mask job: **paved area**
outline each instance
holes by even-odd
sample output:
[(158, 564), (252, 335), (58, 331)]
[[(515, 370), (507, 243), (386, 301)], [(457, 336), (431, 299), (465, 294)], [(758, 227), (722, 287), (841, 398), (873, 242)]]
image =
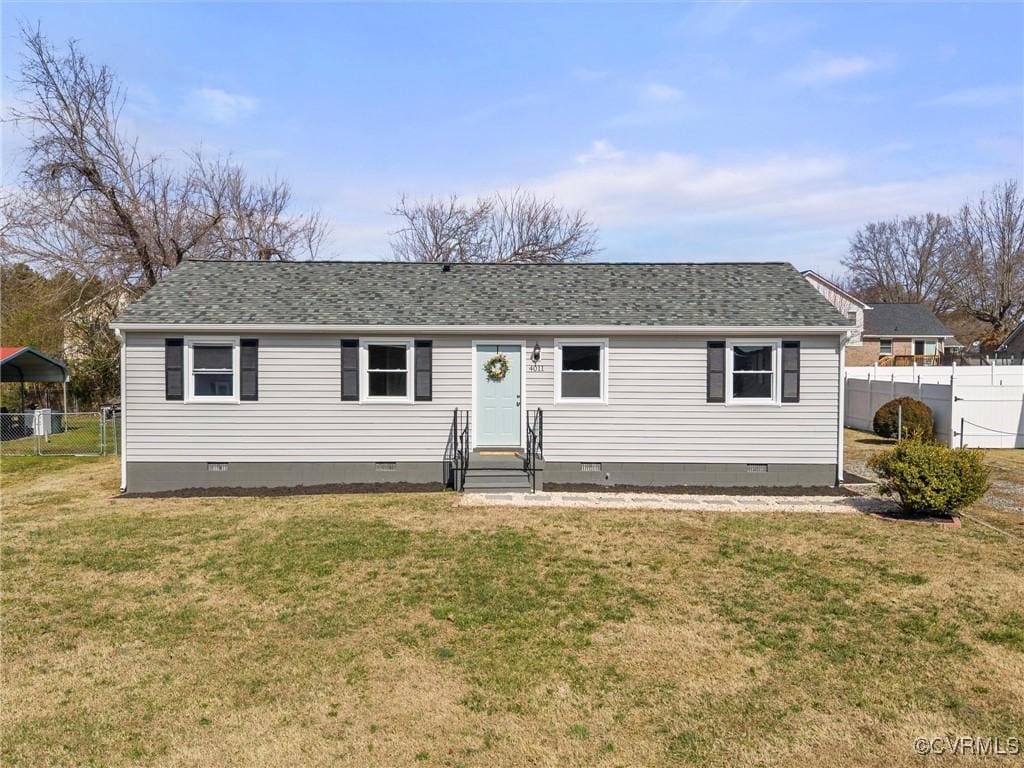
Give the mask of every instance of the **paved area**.
[(535, 494), (512, 492), (466, 492), (459, 503), (466, 506), (501, 506), (623, 509), (655, 509), (691, 511), (787, 512), (853, 514), (886, 512), (894, 508), (894, 503), (878, 499), (852, 496), (758, 496), (593, 492), (539, 492)]

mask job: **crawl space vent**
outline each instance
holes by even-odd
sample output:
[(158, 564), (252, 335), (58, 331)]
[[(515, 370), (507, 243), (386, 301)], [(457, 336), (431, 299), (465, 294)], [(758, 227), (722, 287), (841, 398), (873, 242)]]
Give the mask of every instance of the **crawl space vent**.
[(208, 471), (213, 472), (222, 472), (228, 470), (228, 463), (208, 463), (207, 466)]
[(376, 462), (375, 467), (376, 471), (394, 471), (397, 469), (396, 462)]
[(768, 466), (765, 464), (747, 464), (747, 473), (768, 473)]
[(601, 463), (581, 463), (580, 467), (582, 472), (599, 472), (603, 469)]

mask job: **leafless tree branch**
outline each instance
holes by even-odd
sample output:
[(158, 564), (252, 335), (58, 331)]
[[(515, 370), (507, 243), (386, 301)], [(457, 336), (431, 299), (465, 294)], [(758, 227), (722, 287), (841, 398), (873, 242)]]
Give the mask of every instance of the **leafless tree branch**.
[(583, 261), (597, 252), (597, 230), (582, 211), (567, 211), (549, 200), (541, 200), (531, 193), (517, 190), (508, 194), (496, 194), (467, 204), (456, 197), (415, 202), (403, 197), (391, 213), (403, 221), (403, 226), (392, 233), (392, 249), (396, 260), (409, 261), (517, 263), (548, 263)]

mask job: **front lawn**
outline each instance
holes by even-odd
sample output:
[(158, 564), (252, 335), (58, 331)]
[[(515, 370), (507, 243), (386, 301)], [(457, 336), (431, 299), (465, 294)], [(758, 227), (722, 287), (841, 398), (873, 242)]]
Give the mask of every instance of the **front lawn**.
[(2, 762), (5, 766), (288, 765), (436, 765), (779, 766), (916, 765), (915, 736), (1024, 736), (1024, 546), (968, 519), (961, 530), (892, 522), (861, 516), (453, 508), (451, 494), (184, 499), (118, 499), (116, 456), (42, 466), (36, 460), (3, 459), (2, 624)]

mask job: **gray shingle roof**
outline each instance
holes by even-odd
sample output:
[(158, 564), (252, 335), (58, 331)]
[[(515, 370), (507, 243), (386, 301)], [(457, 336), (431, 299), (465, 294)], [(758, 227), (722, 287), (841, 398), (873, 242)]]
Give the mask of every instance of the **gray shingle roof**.
[(954, 336), (926, 305), (917, 303), (893, 303), (891, 304), (873, 304), (864, 311), (864, 334), (870, 336)]
[(846, 326), (850, 323), (792, 267), (786, 263), (595, 263), (552, 265), (453, 264), (447, 272), (437, 263), (362, 262), (256, 262), (186, 261), (122, 314), (117, 323), (206, 324), (398, 325), (437, 325), (806, 326)]

